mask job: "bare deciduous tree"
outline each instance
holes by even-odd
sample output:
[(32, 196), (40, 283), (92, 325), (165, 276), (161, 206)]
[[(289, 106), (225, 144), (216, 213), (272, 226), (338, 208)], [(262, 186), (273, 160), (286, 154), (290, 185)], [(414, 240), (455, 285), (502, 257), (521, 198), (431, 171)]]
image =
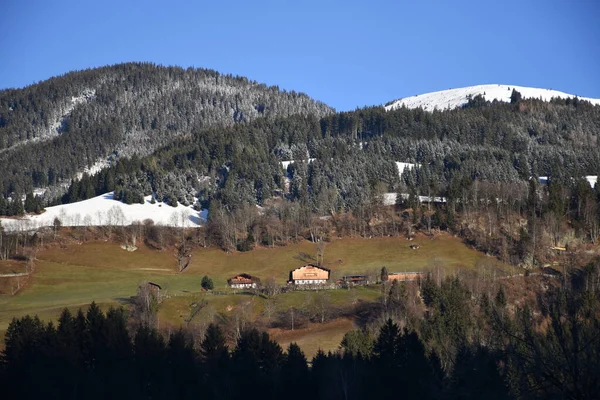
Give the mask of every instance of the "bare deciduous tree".
[(138, 290), (136, 295), (133, 299), (131, 313), (132, 319), (138, 324), (145, 325), (151, 327), (157, 327), (158, 323), (157, 314), (160, 302), (160, 290), (157, 286), (147, 282), (143, 282), (138, 286)]
[(178, 272), (182, 272), (189, 266), (192, 256), (189, 248), (186, 244), (185, 240), (177, 246), (177, 251), (176, 255), (178, 266)]
[(273, 316), (276, 311), (277, 307), (277, 300), (274, 298), (269, 298), (271, 299), (267, 299), (264, 303), (263, 313), (264, 315), (267, 319), (267, 321), (271, 322)]
[(319, 240), (317, 244), (317, 251), (316, 255), (317, 263), (318, 266), (322, 266), (324, 262), (324, 259), (326, 244), (323, 240)]
[(280, 292), (280, 288), (277, 284), (274, 277), (268, 277), (265, 281), (264, 287), (264, 291), (268, 298), (274, 298)]
[(329, 293), (325, 291), (321, 291), (316, 293), (315, 299), (314, 303), (321, 323), (325, 323), (329, 316), (331, 312), (331, 297)]

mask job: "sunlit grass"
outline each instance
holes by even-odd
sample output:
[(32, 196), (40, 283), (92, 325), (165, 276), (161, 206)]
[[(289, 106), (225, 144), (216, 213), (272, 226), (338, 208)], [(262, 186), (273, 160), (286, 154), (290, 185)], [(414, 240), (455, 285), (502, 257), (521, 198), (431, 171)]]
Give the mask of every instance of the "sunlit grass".
[[(316, 244), (305, 241), (283, 247), (261, 248), (245, 253), (227, 253), (215, 248), (197, 250), (193, 254), (190, 266), (182, 273), (177, 273), (174, 252), (153, 250), (142, 246), (135, 252), (123, 251), (117, 243), (95, 242), (40, 251), (37, 256), (36, 270), (24, 289), (14, 296), (0, 296), (0, 335), (13, 317), (36, 314), (46, 321), (56, 320), (63, 308), (77, 309), (95, 301), (103, 306), (122, 305), (136, 293), (138, 285), (145, 280), (159, 283), (170, 297), (161, 304), (160, 315), (161, 321), (175, 325), (182, 323), (190, 314), (190, 304), (200, 298), (207, 300), (206, 313), (224, 312), (251, 297), (231, 294), (226, 287), (226, 279), (238, 273), (245, 272), (266, 279), (273, 276), (280, 285), (287, 281), (290, 270), (311, 261), (316, 253)], [(433, 239), (420, 235), (412, 243), (402, 238), (376, 238), (372, 239), (352, 238), (334, 240), (326, 245), (324, 265), (332, 270), (332, 278), (337, 279), (343, 275), (379, 271), (383, 265), (390, 271), (424, 271), (437, 264), (446, 274), (459, 270), (473, 270), (480, 260), (490, 258), (464, 245), (459, 239), (441, 234)], [(353, 290), (327, 290), (333, 306), (342, 306), (358, 299), (374, 300), (379, 297), (379, 287), (368, 287)], [(306, 302), (308, 292), (298, 291), (279, 296), (277, 300), (277, 310), (300, 307)], [(227, 295), (201, 293), (200, 278), (206, 274), (213, 278), (216, 291), (226, 291)], [(263, 312), (265, 298), (255, 296), (252, 305), (252, 313), (256, 316)], [(1, 270), (14, 269), (19, 264), (5, 262), (0, 264)], [(421, 247), (417, 251), (409, 248), (409, 244), (417, 244)], [(195, 318), (203, 318), (202, 312)]]

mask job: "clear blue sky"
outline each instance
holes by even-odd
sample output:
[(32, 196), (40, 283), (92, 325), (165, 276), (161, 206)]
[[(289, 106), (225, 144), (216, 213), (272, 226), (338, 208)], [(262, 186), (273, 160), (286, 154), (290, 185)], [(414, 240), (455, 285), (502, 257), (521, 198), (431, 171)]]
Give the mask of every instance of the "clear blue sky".
[(556, 89), (582, 96), (600, 98), (600, 1), (528, 0), (478, 1), (324, 0), (228, 0), (155, 1), (101, 0), (93, 1), (3, 0), (0, 13), (0, 88), (22, 87), (72, 70), (130, 61), (149, 61), (165, 65), (204, 67), (303, 92), (340, 110), (350, 110), (360, 106), (380, 104), (398, 98), (432, 91), (486, 83), (500, 83)]

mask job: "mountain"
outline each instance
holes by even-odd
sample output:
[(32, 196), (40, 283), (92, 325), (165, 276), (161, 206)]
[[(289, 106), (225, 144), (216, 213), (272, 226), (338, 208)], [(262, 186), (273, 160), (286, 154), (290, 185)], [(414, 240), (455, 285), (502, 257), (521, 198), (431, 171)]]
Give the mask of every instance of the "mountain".
[[(427, 111), (453, 109), (461, 107), (468, 103), (470, 99), (474, 98), (480, 94), (486, 101), (493, 102), (494, 100), (502, 102), (510, 102), (512, 91), (515, 90), (521, 94), (522, 98), (529, 99), (540, 99), (544, 101), (549, 101), (553, 98), (559, 98), (564, 99), (577, 97), (577, 96), (554, 90), (534, 88), (510, 85), (488, 84), (490, 85), (480, 85), (434, 92), (404, 98), (390, 102), (385, 105), (385, 109), (389, 111), (403, 107), (403, 106), (411, 109), (418, 108), (422, 108)], [(600, 105), (600, 99), (596, 99), (579, 97), (579, 100), (585, 100), (595, 105)]]
[(272, 119), (294, 115), (312, 115), (320, 117), (333, 113), (333, 109), (300, 93), (283, 91), (275, 86), (268, 86), (244, 78), (221, 74), (213, 70), (159, 66), (148, 63), (128, 63), (68, 73), (21, 89), (0, 90), (0, 169), (4, 172), (0, 178), (0, 192), (6, 195), (15, 191), (22, 193), (36, 187), (43, 187), (67, 183), (86, 168), (104, 164), (107, 159), (146, 155), (178, 138), (190, 136), (193, 130), (214, 126), (225, 127), (249, 123), (259, 118)]
[[(395, 193), (447, 198), (450, 203), (480, 183), (522, 197), (530, 176), (544, 176), (569, 188), (582, 177), (587, 191), (591, 187), (584, 177), (600, 175), (600, 154), (597, 150), (600, 127), (600, 106), (589, 102), (507, 86), (479, 87), (470, 91), (464, 89), (454, 102), (465, 106), (432, 113), (420, 108), (370, 107), (336, 114), (331, 108), (302, 94), (286, 92), (240, 78), (222, 75), (214, 71), (161, 67), (150, 64), (123, 64), (115, 66), (71, 73), (24, 89), (0, 91), (2, 148), (0, 155), (0, 215), (13, 216), (60, 204), (75, 203), (113, 192), (113, 199), (147, 206), (149, 196), (162, 207), (193, 206), (196, 212), (208, 208), (210, 217), (220, 216), (223, 228), (229, 225), (226, 215), (234, 215), (234, 221), (249, 221), (244, 215), (262, 206), (270, 217), (300, 221), (308, 221), (311, 213), (322, 216), (348, 210), (359, 215)], [(522, 95), (515, 105), (504, 101), (487, 101), (484, 96), (508, 100), (516, 88)], [(43, 199), (35, 199), (31, 189), (48, 186), (58, 189), (46, 193)]]

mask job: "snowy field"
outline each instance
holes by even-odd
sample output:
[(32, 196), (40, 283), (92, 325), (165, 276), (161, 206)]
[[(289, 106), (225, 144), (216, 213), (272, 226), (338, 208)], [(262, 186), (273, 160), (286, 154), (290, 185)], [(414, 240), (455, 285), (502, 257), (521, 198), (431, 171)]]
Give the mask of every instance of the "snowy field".
[(125, 226), (137, 221), (142, 222), (147, 219), (152, 219), (156, 225), (183, 227), (199, 227), (206, 219), (208, 210), (196, 211), (190, 206), (186, 207), (180, 204), (175, 208), (163, 203), (150, 204), (151, 196), (145, 196), (145, 204), (135, 204), (129, 205), (113, 199), (113, 192), (75, 203), (45, 208), (45, 212), (39, 215), (28, 215), (20, 219), (2, 218), (2, 226), (8, 231), (22, 231), (33, 230), (47, 226), (52, 226), (55, 218), (59, 219), (63, 226), (93, 226), (108, 225)]
[[(427, 111), (450, 109), (458, 108), (467, 103), (469, 96), (474, 97), (481, 94), (486, 100), (491, 101), (496, 100), (506, 102), (510, 102), (510, 98), (513, 88), (522, 94), (522, 98), (535, 98), (547, 101), (554, 97), (566, 99), (576, 97), (575, 95), (553, 90), (507, 85), (491, 84), (493, 85), (481, 85), (455, 89), (452, 89), (429, 93), (404, 98), (395, 101), (385, 107), (387, 111), (393, 110), (405, 106), (412, 109), (421, 107)], [(600, 99), (596, 99), (579, 97), (580, 100), (586, 100), (595, 105), (600, 105)]]

